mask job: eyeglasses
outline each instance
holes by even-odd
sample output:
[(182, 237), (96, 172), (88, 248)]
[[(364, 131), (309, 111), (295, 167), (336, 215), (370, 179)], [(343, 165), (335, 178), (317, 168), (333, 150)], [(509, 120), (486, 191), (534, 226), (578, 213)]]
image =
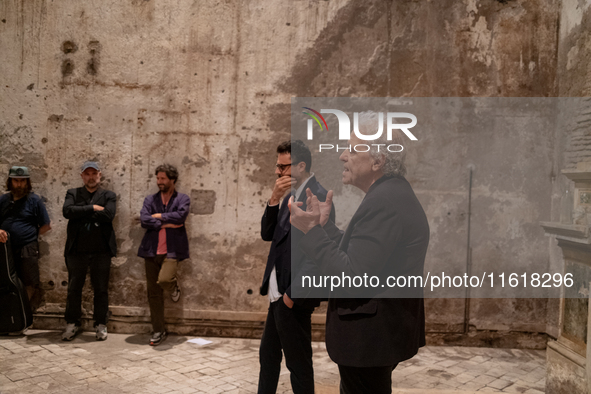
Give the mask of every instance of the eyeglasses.
[(280, 172), (284, 172), (285, 170), (286, 169), (292, 165), (291, 163), (289, 164), (275, 164), (276, 168), (280, 170)]

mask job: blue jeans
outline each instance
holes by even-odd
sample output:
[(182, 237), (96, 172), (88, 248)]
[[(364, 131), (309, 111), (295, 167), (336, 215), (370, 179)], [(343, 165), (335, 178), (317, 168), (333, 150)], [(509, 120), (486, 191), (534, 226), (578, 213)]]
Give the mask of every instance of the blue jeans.
[(108, 319), (108, 285), (110, 272), (111, 256), (107, 254), (79, 254), (66, 256), (66, 264), (68, 271), (68, 287), (65, 319), (68, 324), (72, 324), (81, 325), (81, 308), (82, 292), (85, 282), (87, 273), (90, 267), (91, 282), (94, 292), (94, 316), (95, 326), (99, 324), (106, 324)]

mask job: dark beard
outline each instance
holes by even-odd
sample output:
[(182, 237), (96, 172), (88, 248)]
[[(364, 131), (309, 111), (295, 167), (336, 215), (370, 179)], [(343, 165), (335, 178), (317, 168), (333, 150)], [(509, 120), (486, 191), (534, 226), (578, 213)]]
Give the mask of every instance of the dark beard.
[(11, 190), (11, 191), (13, 195), (14, 199), (19, 199), (23, 197), (27, 194), (27, 192), (25, 188), (15, 188)]

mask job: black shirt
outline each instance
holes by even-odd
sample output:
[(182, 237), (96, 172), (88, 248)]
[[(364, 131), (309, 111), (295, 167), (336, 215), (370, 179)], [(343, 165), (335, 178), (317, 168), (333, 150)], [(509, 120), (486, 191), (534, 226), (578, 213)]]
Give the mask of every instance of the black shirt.
[[(73, 250), (77, 253), (82, 253), (86, 254), (95, 253), (108, 253), (109, 249), (108, 245), (102, 234), (100, 227), (101, 223), (92, 220), (92, 218), (85, 218), (76, 238)], [(77, 195), (76, 198), (76, 205), (94, 205), (93, 200), (97, 191), (90, 193), (84, 186)]]

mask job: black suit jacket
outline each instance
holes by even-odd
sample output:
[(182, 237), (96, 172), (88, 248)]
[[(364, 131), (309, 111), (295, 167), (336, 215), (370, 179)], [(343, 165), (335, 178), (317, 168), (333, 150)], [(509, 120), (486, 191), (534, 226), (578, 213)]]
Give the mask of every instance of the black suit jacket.
[[(270, 276), (274, 266), (276, 270), (278, 289), (281, 294), (287, 293), (292, 299), (291, 284), (292, 266), (299, 274), (301, 269), (312, 270), (318, 270), (313, 264), (305, 264), (307, 259), (301, 249), (295, 248), (292, 254), (292, 243), (296, 244), (303, 235), (302, 231), (292, 228), (289, 218), (288, 200), (292, 195), (287, 195), (280, 206), (267, 206), (261, 222), (261, 236), (264, 241), (272, 241), (260, 293), (267, 296)], [(306, 189), (310, 188), (311, 192), (317, 196), (320, 201), (325, 201), (327, 193), (313, 175), (305, 185), (298, 201), (305, 203), (301, 208), (306, 210)], [(308, 308), (313, 308), (319, 305), (321, 299), (292, 298), (295, 304)], [(331, 220), (335, 219), (334, 206), (331, 215)], [(305, 274), (313, 276), (314, 272), (310, 272)]]
[[(114, 192), (100, 188), (96, 191), (92, 205), (80, 201), (80, 192), (82, 188), (68, 189), (63, 207), (63, 216), (68, 219), (66, 247), (64, 253), (65, 256), (70, 253), (75, 243), (76, 238), (80, 229), (85, 223), (90, 222), (98, 223), (100, 227), (102, 235), (108, 246), (108, 251), (112, 257), (116, 256), (117, 250), (116, 239), (112, 223), (116, 213), (116, 196)], [(101, 211), (94, 211), (93, 205), (99, 205), (105, 208)]]
[[(429, 228), (426, 216), (409, 183), (401, 176), (384, 176), (373, 184), (352, 218), (344, 234), (330, 221), (324, 227), (316, 226), (303, 237), (299, 244), (304, 251), (322, 270), (323, 274), (357, 276), (365, 274), (378, 276), (383, 285), (388, 276), (422, 276), (429, 237)], [(370, 367), (394, 365), (415, 355), (420, 347), (425, 345), (425, 323), (422, 287), (405, 290), (378, 286), (369, 290), (374, 292), (370, 298), (354, 298), (356, 293), (351, 293), (351, 298), (330, 298), (327, 312), (326, 335), (327, 350), (332, 360), (341, 365), (357, 367)], [(357, 287), (346, 291), (359, 291)]]

